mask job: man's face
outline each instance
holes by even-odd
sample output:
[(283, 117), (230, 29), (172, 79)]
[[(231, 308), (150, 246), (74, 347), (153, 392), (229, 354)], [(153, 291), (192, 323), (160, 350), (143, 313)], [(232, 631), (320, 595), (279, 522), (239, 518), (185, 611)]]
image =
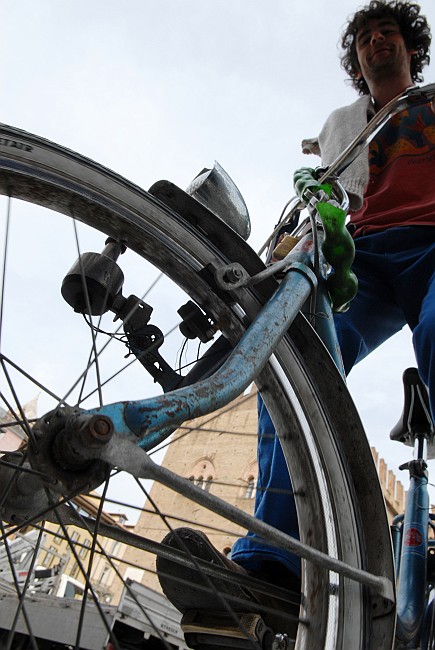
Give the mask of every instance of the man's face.
[(367, 83), (400, 74), (405, 73), (409, 75), (410, 69), (411, 52), (407, 51), (404, 39), (396, 22), (390, 18), (372, 19), (356, 33), (356, 51), (361, 73)]

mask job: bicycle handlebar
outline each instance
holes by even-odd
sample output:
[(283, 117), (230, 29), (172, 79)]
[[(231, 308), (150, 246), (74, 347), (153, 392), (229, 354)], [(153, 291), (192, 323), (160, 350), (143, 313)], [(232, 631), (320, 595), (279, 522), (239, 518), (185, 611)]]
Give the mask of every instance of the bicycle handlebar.
[[(335, 160), (324, 171), (318, 180), (320, 185), (329, 182), (342, 173), (370, 143), (388, 121), (396, 114), (412, 106), (422, 105), (435, 99), (435, 82), (424, 86), (415, 86), (407, 89), (402, 93), (394, 98), (375, 114), (365, 127)], [(297, 209), (301, 209), (306, 206), (297, 195), (288, 201), (281, 215), (277, 226), (258, 252), (259, 256), (263, 253), (285, 223), (289, 221)], [(284, 218), (285, 212), (290, 205), (289, 213)]]
[(422, 105), (431, 101), (435, 98), (435, 82), (421, 87), (413, 87), (406, 90), (400, 95), (396, 96), (374, 115), (367, 125), (361, 132), (346, 148), (327, 169), (323, 175), (319, 178), (319, 183), (325, 183), (334, 175), (339, 176), (371, 142), (377, 134), (394, 115), (412, 106)]

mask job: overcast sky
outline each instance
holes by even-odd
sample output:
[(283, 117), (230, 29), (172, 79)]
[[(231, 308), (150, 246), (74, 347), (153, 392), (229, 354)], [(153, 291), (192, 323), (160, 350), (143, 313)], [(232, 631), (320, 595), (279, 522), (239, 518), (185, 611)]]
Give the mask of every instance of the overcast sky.
[[(251, 214), (252, 228), (251, 245), (257, 250), (270, 231), (292, 191), (291, 175), (298, 166), (318, 164), (318, 160), (300, 154), (300, 139), (316, 135), (330, 111), (357, 98), (339, 65), (337, 43), (344, 22), (360, 6), (349, 0), (212, 0), (23, 0), (0, 0), (1, 33), (0, 44), (0, 121), (40, 135), (97, 160), (145, 188), (164, 177), (184, 188), (201, 169), (218, 160), (238, 184)], [(348, 384), (359, 408), (370, 440), (394, 469), (409, 456), (397, 443), (388, 442), (388, 432), (400, 415), (402, 401), (401, 372), (414, 362), (409, 333), (402, 333), (352, 372)], [(431, 24), (435, 24), (435, 0), (422, 0), (421, 5)], [(425, 81), (435, 81), (434, 65), (426, 70)]]

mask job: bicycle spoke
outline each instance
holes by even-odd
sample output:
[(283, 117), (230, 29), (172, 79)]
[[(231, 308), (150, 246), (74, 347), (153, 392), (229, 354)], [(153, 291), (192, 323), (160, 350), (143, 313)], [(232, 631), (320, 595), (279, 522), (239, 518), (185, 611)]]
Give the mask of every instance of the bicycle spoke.
[(24, 377), (30, 381), (35, 385), (35, 387), (39, 388), (45, 393), (54, 399), (59, 405), (64, 404), (64, 400), (61, 399), (58, 395), (53, 392), (45, 385), (40, 382), (34, 377), (27, 373), (23, 368), (18, 365), (12, 360), (0, 353), (0, 360), (3, 362), (8, 364), (20, 373)]
[[(95, 528), (91, 531), (87, 523), (82, 516), (78, 512), (78, 516), (83, 526), (83, 528), (91, 534), (93, 541), (91, 552), (92, 555), (97, 552), (104, 557), (108, 562), (118, 578), (123, 578), (114, 561), (116, 558), (108, 554), (98, 539), (98, 530), (99, 524), (103, 510), (102, 505), (106, 500), (106, 496), (104, 493), (100, 500), (98, 523), (95, 524)], [(125, 583), (125, 587), (130, 595), (137, 605), (148, 622), (152, 627), (156, 635), (167, 650), (171, 650), (171, 647), (166, 640), (146, 610), (141, 604), (139, 600), (127, 583)], [(78, 635), (77, 643), (77, 647), (79, 647), (79, 637)], [(84, 607), (82, 607), (81, 613), (84, 612)], [(80, 631), (81, 633), (82, 624), (80, 625)], [(89, 565), (92, 563), (90, 557)], [(90, 574), (90, 567), (88, 567), (88, 571)]]
[(62, 529), (64, 535), (68, 543), (73, 556), (80, 568), (81, 573), (85, 580), (86, 588), (91, 594), (95, 605), (99, 612), (101, 619), (114, 646), (115, 650), (120, 650), (120, 648), (117, 640), (114, 636), (109, 622), (105, 613), (101, 605), (98, 597), (92, 585), (81, 561), (74, 545), (69, 536), (61, 515), (58, 509), (54, 508), (54, 513), (57, 520)]
[[(12, 468), (18, 472), (16, 473), (26, 473), (31, 474), (35, 476), (39, 476), (41, 478), (46, 482), (50, 483), (51, 482), (55, 483), (54, 479), (53, 479), (48, 475), (44, 473), (34, 469), (30, 468), (17, 466), (18, 465), (2, 460), (0, 457), (0, 465), (6, 467)], [(1, 450), (0, 453), (4, 453)]]
[[(90, 301), (87, 284), (85, 277), (80, 255), (81, 251), (78, 237), (77, 224), (73, 214), (72, 224), (73, 224), (76, 246), (80, 262), (80, 271), (82, 279), (82, 287), (84, 292), (87, 311), (92, 322)], [(101, 389), (100, 371), (96, 346), (96, 336), (93, 327), (91, 327), (92, 349), (93, 359), (95, 363), (95, 371), (98, 390), (99, 404), (103, 405), (103, 397)], [(83, 380), (84, 381), (86, 380), (87, 372)], [(105, 299), (107, 299), (107, 294)]]
[(21, 593), (10, 549), (9, 544), (5, 536), (5, 532), (3, 522), (0, 518), (0, 530), (2, 534), (4, 541), (6, 553), (8, 558), (9, 564), (11, 571), (14, 585), (23, 616), (28, 632), (31, 644), (33, 650), (38, 650), (38, 648), (35, 637), (33, 633), (31, 623), (27, 613), (27, 610), (24, 602), (21, 602), (22, 593)]
[(42, 526), (39, 532), (38, 538), (35, 546), (35, 550), (28, 572), (24, 587), (19, 599), (19, 603), (11, 627), (6, 644), (6, 650), (10, 650), (11, 649), (19, 617), (24, 607), (26, 594), (30, 585), (31, 578), (36, 562), (44, 531)]
[[(198, 426), (193, 426), (187, 427), (184, 425), (176, 429), (185, 432), (181, 434), (182, 435), (177, 436), (177, 440), (186, 436), (196, 431), (200, 428), (203, 428), (203, 425), (213, 421), (225, 413), (229, 413), (240, 405), (248, 401), (253, 399), (253, 395), (245, 395), (240, 401), (229, 404), (228, 406), (222, 409), (217, 413), (213, 414), (207, 419)], [(174, 443), (174, 439), (170, 439), (166, 442), (165, 442), (149, 452), (150, 457), (151, 456), (161, 451), (169, 446)]]
[[(108, 483), (109, 479), (107, 479), (104, 486), (97, 515), (95, 519), (95, 533), (92, 540), (86, 576), (86, 588), (84, 592), (80, 614), (76, 640), (76, 650), (80, 650), (80, 643), (84, 621), (84, 617), (89, 593), (88, 584), (90, 584), (90, 580), (97, 540), (98, 531), (106, 493), (107, 493)], [(71, 502), (69, 502), (69, 503), (71, 507)]]
[[(32, 430), (30, 426), (19, 399), (14, 386), (13, 382), (12, 382), (5, 366), (4, 360), (0, 358), (0, 364), (3, 369), (3, 372), (6, 378), (8, 385), (20, 414), (22, 422), (24, 426), (22, 427), (26, 433), (35, 451), (37, 451), (37, 443)], [(11, 412), (14, 413), (13, 409)]]
[[(121, 368), (114, 373), (105, 380), (101, 382), (101, 387), (102, 387), (108, 384), (118, 377), (124, 372), (132, 365), (137, 363), (138, 360), (135, 356), (131, 361), (126, 364)], [(84, 402), (94, 395), (97, 390), (98, 389), (94, 389), (83, 397), (78, 402), (79, 405)], [(165, 337), (176, 331), (179, 326), (179, 322), (166, 333)], [(104, 347), (98, 352), (99, 356), (105, 348)], [(150, 346), (149, 351), (152, 351), (153, 347), (154, 346)]]
[[(163, 521), (169, 532), (174, 534), (180, 547), (186, 554), (188, 558), (193, 564), (199, 575), (203, 580), (208, 591), (213, 594), (219, 604), (219, 609), (222, 607), (229, 615), (236, 627), (244, 634), (248, 636), (247, 630), (227, 600), (224, 594), (219, 591), (210, 577), (202, 571), (195, 556), (191, 552), (189, 548), (173, 528), (168, 520), (160, 511), (157, 505), (149, 493), (144, 489), (147, 499), (151, 504), (156, 512)], [(255, 650), (263, 650), (258, 643), (252, 642), (252, 648)]]

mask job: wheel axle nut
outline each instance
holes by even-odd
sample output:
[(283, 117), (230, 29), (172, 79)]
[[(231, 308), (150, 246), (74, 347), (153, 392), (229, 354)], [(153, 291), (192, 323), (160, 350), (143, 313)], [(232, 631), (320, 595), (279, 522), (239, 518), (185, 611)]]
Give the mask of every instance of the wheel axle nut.
[(243, 273), (240, 269), (236, 268), (230, 268), (224, 275), (225, 282), (226, 281), (230, 283), (235, 283), (242, 279), (243, 277)]
[(94, 415), (88, 425), (88, 430), (91, 436), (96, 440), (102, 443), (108, 442), (113, 435), (114, 429), (111, 419), (106, 416), (100, 415)]

